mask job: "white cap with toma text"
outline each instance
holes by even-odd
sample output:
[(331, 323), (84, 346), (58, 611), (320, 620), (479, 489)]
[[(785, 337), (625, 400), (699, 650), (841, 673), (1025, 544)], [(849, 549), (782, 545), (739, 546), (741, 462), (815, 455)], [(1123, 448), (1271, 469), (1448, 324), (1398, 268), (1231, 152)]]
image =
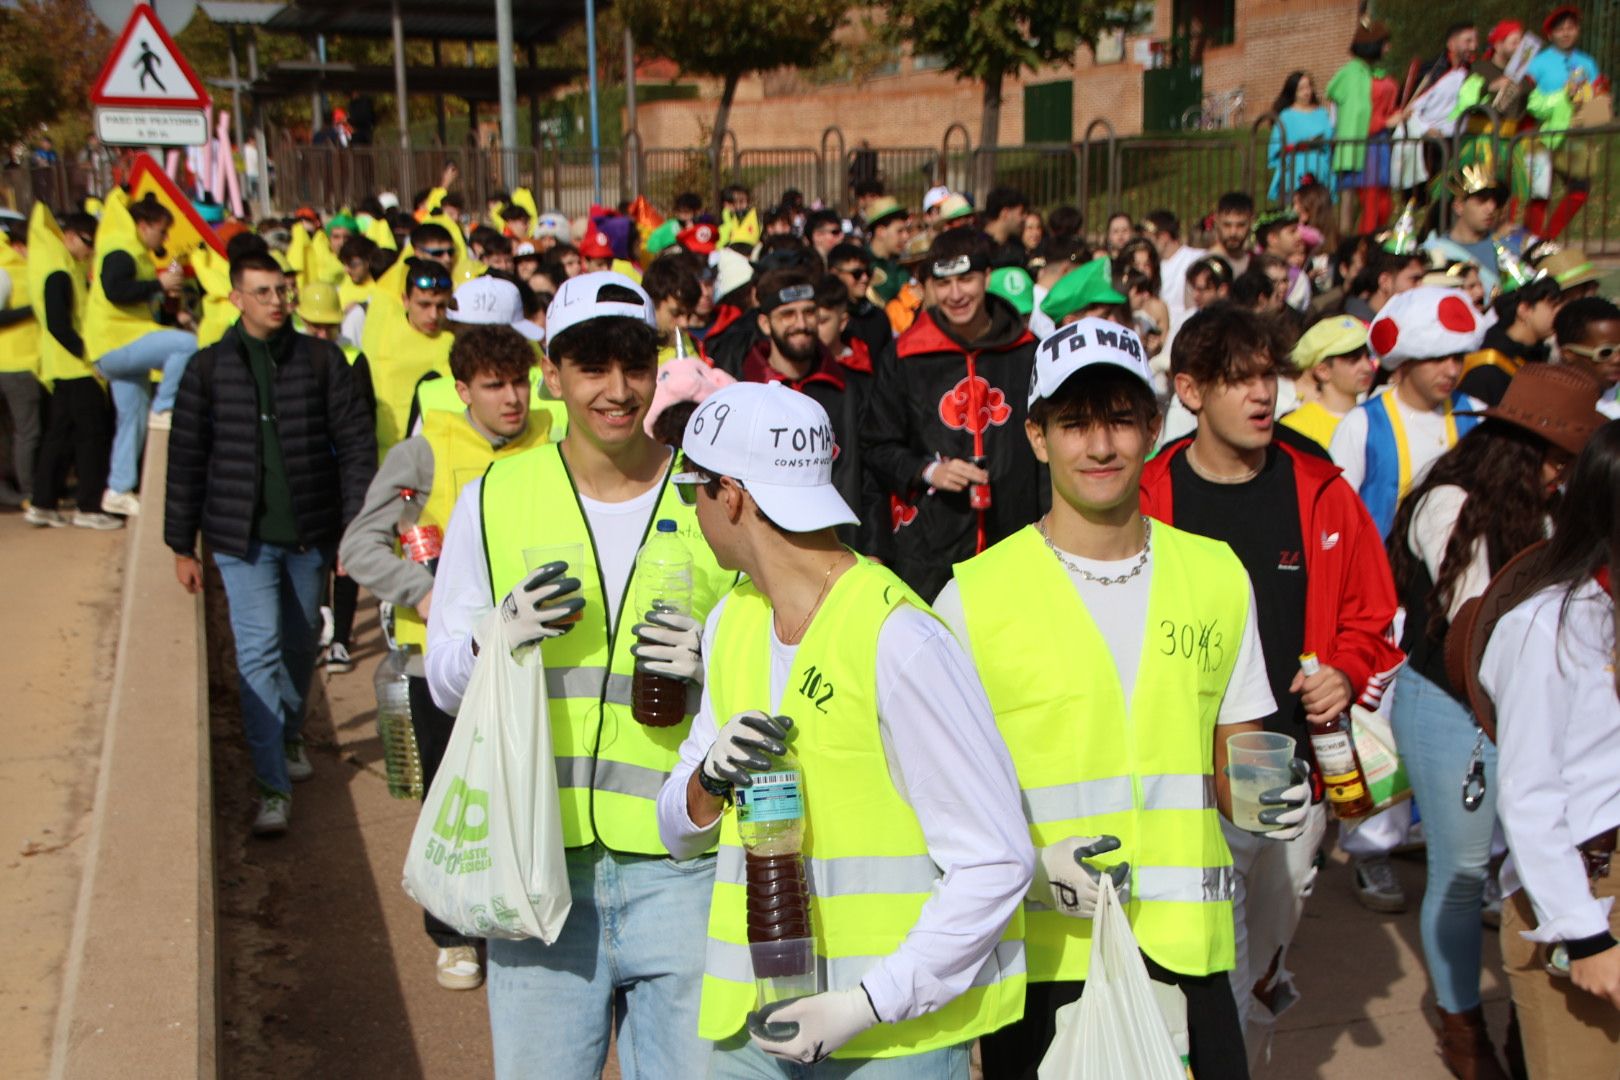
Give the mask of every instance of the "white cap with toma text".
[(1029, 400), (1031, 406), (1039, 400), (1053, 396), (1066, 380), (1081, 369), (1099, 364), (1115, 366), (1135, 375), (1151, 388), (1153, 384), (1145, 349), (1134, 331), (1110, 320), (1093, 316), (1062, 326), (1042, 340), (1036, 350)]
[[(596, 271), (577, 275), (562, 282), (547, 311), (546, 328), (548, 337), (553, 341), (565, 331), (581, 323), (598, 318), (620, 317), (637, 319), (656, 327), (654, 307), (646, 292), (629, 277), (614, 271)], [(600, 297), (606, 286), (617, 286), (635, 295), (636, 301)]]
[(830, 419), (819, 402), (780, 383), (739, 383), (720, 389), (707, 398), (686, 424), (682, 447), (688, 463), (707, 474), (687, 473), (678, 478), (683, 483), (724, 476), (738, 480), (772, 522), (790, 532), (809, 532), (859, 520), (832, 482), (832, 467), (838, 451)]

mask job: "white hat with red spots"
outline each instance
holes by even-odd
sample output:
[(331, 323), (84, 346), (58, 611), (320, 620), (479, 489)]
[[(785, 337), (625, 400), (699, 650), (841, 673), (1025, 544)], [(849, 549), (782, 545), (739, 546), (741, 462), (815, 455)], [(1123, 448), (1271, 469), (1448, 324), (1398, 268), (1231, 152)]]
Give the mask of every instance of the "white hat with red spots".
[(1391, 298), (1373, 320), (1368, 330), (1368, 347), (1385, 369), (1393, 371), (1405, 362), (1439, 359), (1477, 351), (1480, 347), (1488, 324), (1460, 289), (1421, 285)]

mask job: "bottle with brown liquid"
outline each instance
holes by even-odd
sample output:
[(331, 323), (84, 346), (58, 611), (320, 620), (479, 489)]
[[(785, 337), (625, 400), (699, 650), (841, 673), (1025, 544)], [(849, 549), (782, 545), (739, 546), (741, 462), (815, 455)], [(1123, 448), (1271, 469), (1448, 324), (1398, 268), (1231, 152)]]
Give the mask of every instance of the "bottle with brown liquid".
[[(1312, 748), (1326, 791), (1327, 796), (1336, 816), (1343, 820), (1364, 817), (1375, 808), (1366, 777), (1355, 749), (1348, 712), (1343, 712), (1325, 723), (1309, 725)], [(1307, 677), (1317, 674), (1321, 669), (1316, 653), (1305, 653), (1300, 657), (1301, 669)]]
[(770, 771), (754, 775), (752, 786), (736, 788), (736, 807), (740, 843), (745, 848), (747, 932), (760, 1004), (816, 991), (816, 969), (810, 911), (808, 876), (801, 851), (803, 816), (801, 775), (796, 757), (790, 751), (773, 761)]
[[(687, 615), (691, 613), (693, 559), (673, 520), (661, 519), (637, 556), (635, 599), (637, 615), (643, 617), (654, 610)], [(687, 714), (687, 683), (679, 679), (637, 669), (632, 679), (632, 714), (639, 723), (651, 727), (667, 727), (680, 724)]]

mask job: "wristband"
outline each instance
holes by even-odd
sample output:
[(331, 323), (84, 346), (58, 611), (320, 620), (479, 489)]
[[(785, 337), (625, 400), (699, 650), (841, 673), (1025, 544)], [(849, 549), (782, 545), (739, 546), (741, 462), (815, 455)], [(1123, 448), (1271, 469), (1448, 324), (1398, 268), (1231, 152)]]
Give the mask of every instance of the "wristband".
[(714, 780), (709, 777), (700, 765), (697, 774), (700, 785), (704, 790), (715, 797), (729, 802), (732, 795), (732, 784), (722, 781)]
[(1599, 954), (1620, 943), (1610, 932), (1606, 931), (1589, 937), (1563, 941), (1564, 946), (1570, 961), (1583, 960)]

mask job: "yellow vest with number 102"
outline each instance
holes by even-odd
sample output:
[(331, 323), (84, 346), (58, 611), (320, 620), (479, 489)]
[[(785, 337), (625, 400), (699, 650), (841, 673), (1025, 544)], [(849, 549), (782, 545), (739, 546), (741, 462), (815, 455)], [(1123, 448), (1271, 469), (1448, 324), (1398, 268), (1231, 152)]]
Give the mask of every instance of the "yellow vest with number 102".
[[(552, 439), (550, 413), (531, 410), (524, 431), (497, 449), (486, 436), (475, 428), (466, 414), (436, 410), (424, 413), (421, 434), (428, 441), (433, 453), (433, 475), (418, 524), (446, 528), (460, 492), (467, 482), (482, 475), (493, 461), (545, 444)], [(426, 625), (415, 609), (407, 605), (395, 605), (395, 637), (400, 644), (424, 648), (426, 641)]]
[[(1227, 545), (1154, 521), (1148, 611), (1140, 663), (1128, 708), (1111, 652), (1068, 575), (1032, 525), (955, 568), (972, 654), (1017, 771), (1033, 843), (1040, 848), (1074, 836), (1116, 835), (1121, 849), (1091, 861), (1102, 866), (1131, 863), (1131, 897), (1125, 909), (1141, 950), (1170, 971), (1199, 976), (1234, 967), (1233, 869), (1215, 801), (1213, 759), (1218, 715), (1245, 631), (1250, 593), (1246, 571)], [(1046, 905), (1026, 900), (1026, 944), (1031, 982), (1085, 980), (1088, 970), (1093, 921), (1064, 916)]]
[[(931, 612), (891, 571), (863, 559), (836, 582), (802, 639), (778, 709), (772, 707), (770, 676), (771, 603), (750, 583), (740, 585), (726, 598), (708, 664), (708, 690), (717, 723), (750, 709), (786, 714), (795, 721), (791, 744), (800, 762), (805, 820), (802, 851), (811, 883), (811, 916), (818, 960), (828, 990), (852, 990), (879, 961), (898, 950), (942, 878), (915, 813), (893, 784), (877, 720), (878, 639), (883, 622), (902, 604)], [(1000, 1028), (1022, 1017), (1025, 981), (1020, 917), (1016, 914), (967, 991), (934, 1012), (900, 1022), (879, 1024), (854, 1038), (832, 1056), (845, 1059), (902, 1057), (958, 1044)], [(745, 858), (734, 813), (729, 808), (722, 818), (700, 1011), (699, 1035), (721, 1041), (738, 1033), (757, 1001), (747, 935)]]
[[(585, 605), (580, 620), (567, 632), (542, 643), (565, 846), (578, 848), (597, 840), (612, 850), (633, 854), (668, 855), (657, 829), (656, 797), (674, 764), (698, 703), (697, 687), (690, 688), (685, 718), (678, 724), (658, 729), (637, 723), (631, 712), (633, 627), (642, 615), (633, 608), (639, 575), (633, 571), (610, 627), (594, 540), (560, 446), (554, 443), (492, 462), (483, 480), (480, 509), (491, 580), (491, 604), (498, 604), (528, 573), (523, 553), (528, 548), (572, 544), (583, 547), (583, 565), (570, 567), (570, 574), (581, 581)], [(666, 471), (655, 511), (648, 519), (641, 543), (659, 519), (672, 519), (694, 560), (692, 617), (701, 622), (737, 577), (721, 569), (700, 532), (693, 509), (681, 503)]]

